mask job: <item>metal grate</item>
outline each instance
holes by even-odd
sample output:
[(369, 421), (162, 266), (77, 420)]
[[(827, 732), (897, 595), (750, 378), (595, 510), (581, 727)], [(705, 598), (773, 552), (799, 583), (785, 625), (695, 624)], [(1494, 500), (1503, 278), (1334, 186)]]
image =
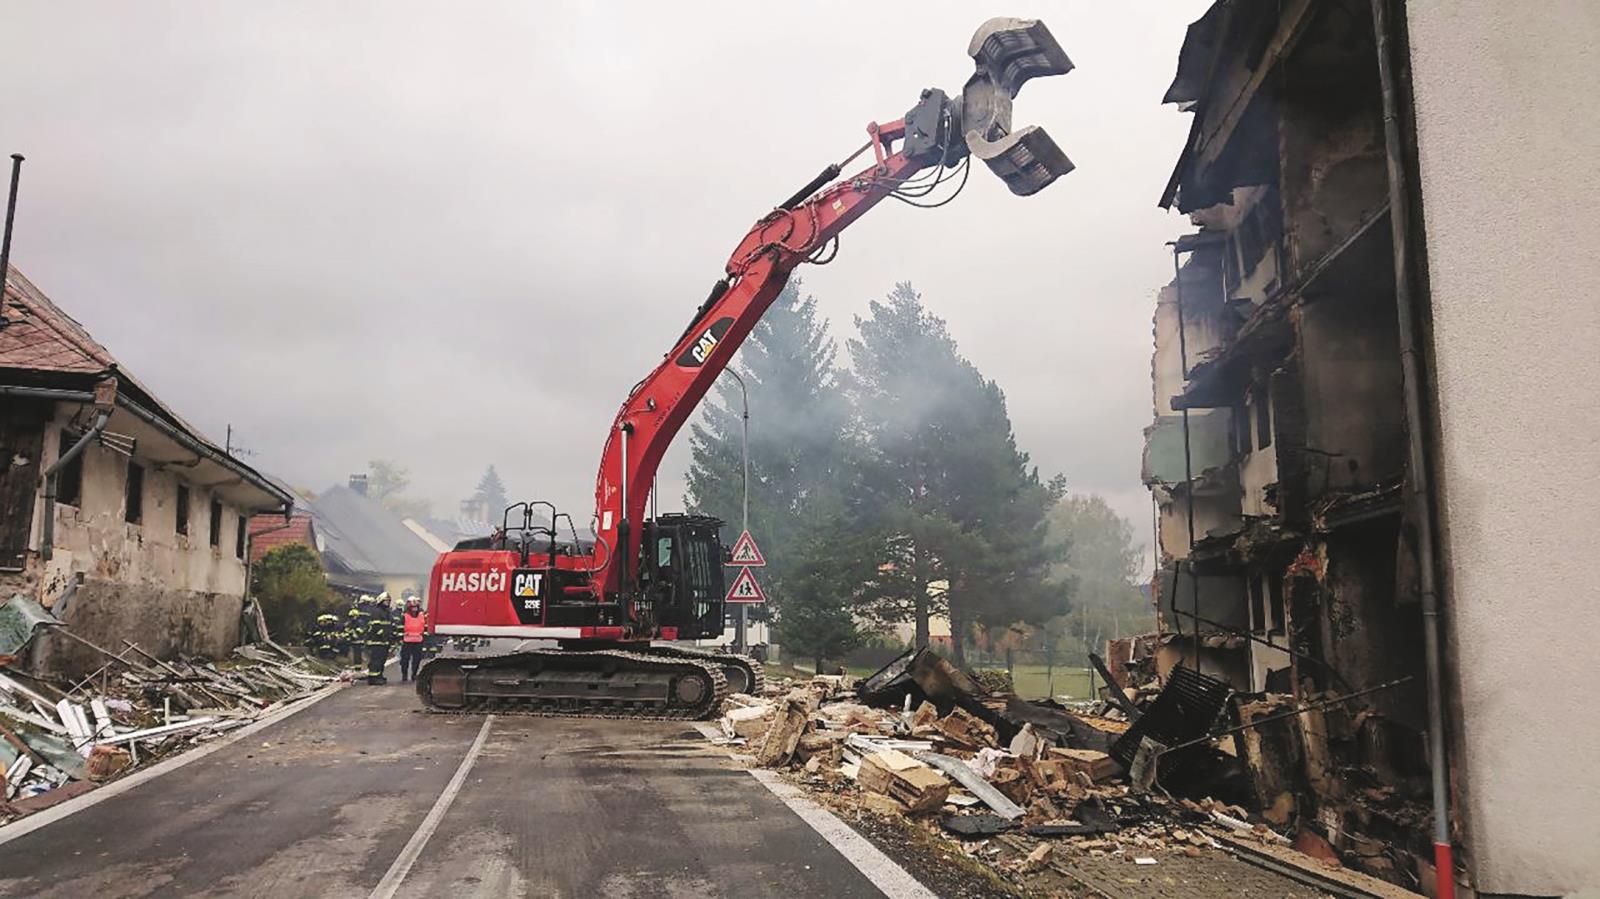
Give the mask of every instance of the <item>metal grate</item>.
[[(1172, 746), (1202, 737), (1208, 733), (1222, 711), (1232, 688), (1228, 684), (1188, 668), (1179, 667), (1173, 670), (1163, 691), (1136, 722), (1111, 746), (1110, 754), (1125, 770), (1130, 768), (1142, 739), (1146, 736), (1166, 746)], [(1163, 756), (1160, 768), (1163, 778), (1189, 752), (1181, 751)]]

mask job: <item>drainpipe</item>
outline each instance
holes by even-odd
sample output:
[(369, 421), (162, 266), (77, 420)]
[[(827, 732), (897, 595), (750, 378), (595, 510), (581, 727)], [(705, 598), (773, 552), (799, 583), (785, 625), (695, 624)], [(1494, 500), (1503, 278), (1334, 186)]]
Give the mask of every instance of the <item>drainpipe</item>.
[(94, 401), (97, 412), (95, 421), (91, 428), (50, 466), (44, 474), (45, 485), (40, 550), (40, 557), (48, 562), (53, 556), (54, 512), (60, 471), (80, 455), (90, 442), (104, 432), (115, 404), (117, 385), (115, 377), (108, 377), (97, 383), (94, 395)]
[(1435, 556), (1436, 523), (1432, 504), (1422, 392), (1421, 351), (1415, 327), (1419, 301), (1426, 302), (1425, 290), (1414, 290), (1417, 249), (1411, 243), (1412, 197), (1401, 132), (1397, 82), (1392, 55), (1394, 47), (1388, 0), (1371, 0), (1382, 101), (1389, 188), (1398, 324), (1406, 424), (1409, 501), (1417, 532), (1416, 547), (1420, 598), (1423, 614), (1433, 820), (1437, 897), (1454, 899), (1455, 885), (1451, 831), (1448, 763), (1444, 722), (1439, 603)]

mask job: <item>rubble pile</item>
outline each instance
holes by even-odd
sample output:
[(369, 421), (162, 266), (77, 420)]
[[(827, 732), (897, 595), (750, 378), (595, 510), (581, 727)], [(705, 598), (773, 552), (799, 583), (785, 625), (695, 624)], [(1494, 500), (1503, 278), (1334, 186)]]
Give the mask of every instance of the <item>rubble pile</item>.
[[(0, 824), (63, 801), (140, 766), (238, 729), (341, 678), (321, 663), (296, 655), (270, 642), (239, 647), (226, 663), (200, 659), (161, 660), (129, 642), (121, 654), (90, 645), (107, 659), (103, 667), (76, 684), (56, 684), (0, 665)], [(85, 642), (58, 626), (52, 632)]]
[(940, 837), (965, 857), (982, 863), (1004, 881), (1035, 890), (1037, 876), (1055, 876), (1080, 886), (1074, 862), (1159, 865), (1170, 859), (1228, 855), (1250, 860), (1240, 848), (1246, 845), (1289, 851), (1290, 841), (1236, 803), (1208, 797), (1178, 798), (1167, 793), (1160, 778), (1181, 775), (1180, 764), (1205, 769), (1209, 756), (1165, 752), (1149, 733), (1172, 739), (1192, 726), (1197, 693), (1193, 686), (1144, 696), (1134, 689), (1112, 701), (1066, 705), (1047, 700), (1029, 703), (1008, 692), (991, 692), (931, 652), (911, 652), (859, 684), (844, 676), (819, 676), (807, 683), (769, 687), (765, 696), (733, 695), (720, 722), (720, 742), (760, 767), (793, 770), (796, 780), (845, 812), (890, 816)]

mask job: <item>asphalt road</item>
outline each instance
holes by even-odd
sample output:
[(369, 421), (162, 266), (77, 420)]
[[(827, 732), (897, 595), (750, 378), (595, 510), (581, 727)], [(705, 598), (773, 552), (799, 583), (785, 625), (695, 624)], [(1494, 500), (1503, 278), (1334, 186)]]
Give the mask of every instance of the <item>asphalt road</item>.
[[(155, 896), (368, 897), (390, 872), (460, 768), (484, 725), (484, 717), (421, 714), (408, 684), (383, 687), (351, 686), (301, 713), (181, 768), (0, 846), (0, 897), (134, 897)], [(879, 896), (877, 889), (809, 824), (687, 724), (505, 717), (493, 719), (476, 760), (394, 894), (400, 897), (442, 896), (641, 897)]]

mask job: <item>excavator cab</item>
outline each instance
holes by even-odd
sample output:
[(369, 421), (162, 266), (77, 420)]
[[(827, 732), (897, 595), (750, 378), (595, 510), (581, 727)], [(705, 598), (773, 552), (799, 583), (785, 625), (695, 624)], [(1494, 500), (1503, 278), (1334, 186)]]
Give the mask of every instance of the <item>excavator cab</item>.
[(658, 625), (665, 629), (676, 628), (678, 640), (718, 637), (723, 633), (723, 602), (726, 590), (723, 572), (723, 549), (720, 539), (721, 520), (710, 516), (673, 513), (645, 522), (638, 569), (640, 593), (653, 610)]

